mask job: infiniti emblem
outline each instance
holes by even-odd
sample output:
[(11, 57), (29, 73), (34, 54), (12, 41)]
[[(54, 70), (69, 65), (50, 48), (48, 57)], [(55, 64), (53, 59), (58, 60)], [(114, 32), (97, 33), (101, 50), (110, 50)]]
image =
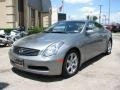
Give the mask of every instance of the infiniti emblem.
[(19, 49), (19, 53), (21, 54), (25, 51), (22, 49), (23, 48)]

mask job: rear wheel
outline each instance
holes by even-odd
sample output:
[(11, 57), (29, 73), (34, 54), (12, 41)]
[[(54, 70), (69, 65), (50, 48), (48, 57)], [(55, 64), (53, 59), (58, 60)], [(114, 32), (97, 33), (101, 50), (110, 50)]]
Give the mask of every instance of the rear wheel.
[(74, 75), (78, 72), (80, 63), (80, 60), (78, 52), (76, 50), (72, 50), (68, 52), (65, 58), (65, 60), (63, 64), (63, 68), (62, 75), (65, 76), (69, 77)]
[(112, 48), (112, 41), (110, 39), (107, 45), (107, 49), (105, 54), (107, 55), (111, 54)]

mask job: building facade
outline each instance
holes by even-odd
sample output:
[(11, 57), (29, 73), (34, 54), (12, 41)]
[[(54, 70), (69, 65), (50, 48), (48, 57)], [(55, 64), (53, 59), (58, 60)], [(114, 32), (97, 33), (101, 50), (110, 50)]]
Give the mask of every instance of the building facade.
[(66, 15), (67, 17), (66, 13), (59, 13), (57, 8), (53, 8), (52, 11), (51, 23), (53, 24), (59, 21), (63, 21), (66, 20)]
[(0, 0), (0, 28), (15, 28), (19, 26), (25, 26), (27, 28), (34, 26), (47, 27), (51, 24), (51, 4), (50, 0)]

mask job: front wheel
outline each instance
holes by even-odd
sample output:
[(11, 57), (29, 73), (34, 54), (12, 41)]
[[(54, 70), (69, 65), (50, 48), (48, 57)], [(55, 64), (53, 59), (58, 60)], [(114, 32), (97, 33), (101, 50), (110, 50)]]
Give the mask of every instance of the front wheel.
[(65, 60), (63, 64), (63, 68), (62, 75), (65, 76), (69, 77), (74, 75), (78, 72), (80, 63), (80, 60), (78, 52), (76, 50), (72, 50), (68, 52), (65, 58)]

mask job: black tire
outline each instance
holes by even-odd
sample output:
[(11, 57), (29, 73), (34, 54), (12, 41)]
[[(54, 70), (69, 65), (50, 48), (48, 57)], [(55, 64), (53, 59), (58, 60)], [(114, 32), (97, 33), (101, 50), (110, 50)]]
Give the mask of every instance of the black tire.
[[(70, 77), (74, 75), (78, 72), (80, 63), (80, 57), (79, 53), (75, 50), (70, 50), (66, 55), (64, 60), (62, 72), (62, 76), (66, 77)], [(78, 58), (78, 62), (76, 67), (77, 67), (75, 71), (74, 72), (70, 74), (69, 72), (68, 74), (67, 67), (67, 61), (71, 53), (72, 55), (73, 53), (76, 54), (77, 58)], [(72, 67), (73, 67), (73, 66), (72, 65)]]
[[(112, 54), (111, 53), (112, 47), (112, 41), (110, 39), (107, 44), (107, 48), (105, 54), (106, 55)], [(111, 49), (108, 48), (110, 48), (111, 46)]]

